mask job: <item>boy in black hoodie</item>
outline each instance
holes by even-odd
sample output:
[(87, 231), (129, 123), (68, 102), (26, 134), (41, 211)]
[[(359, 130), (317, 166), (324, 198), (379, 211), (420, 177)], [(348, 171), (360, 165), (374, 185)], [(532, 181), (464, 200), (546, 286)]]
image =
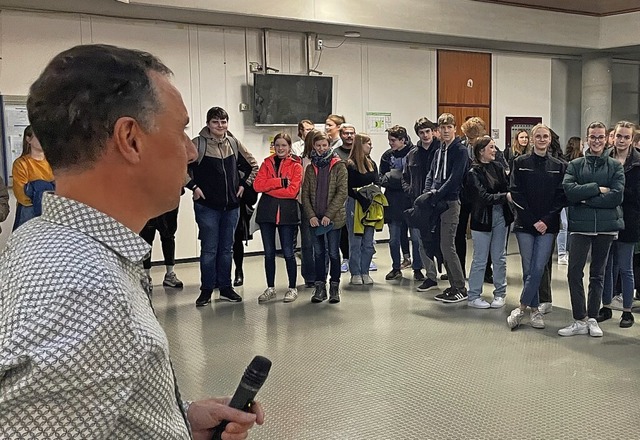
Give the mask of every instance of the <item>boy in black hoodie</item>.
[(441, 201), (446, 202), (448, 209), (440, 215), (440, 246), (450, 285), (443, 293), (436, 295), (434, 299), (448, 303), (453, 303), (467, 300), (467, 291), (463, 271), (455, 247), (455, 238), (460, 212), (460, 192), (468, 167), (468, 153), (466, 148), (461, 142), (460, 138), (456, 136), (456, 124), (455, 117), (449, 113), (443, 113), (438, 119), (438, 125), (441, 136), (441, 148), (437, 151), (425, 184), (425, 194), (429, 194), (429, 203), (434, 205)]

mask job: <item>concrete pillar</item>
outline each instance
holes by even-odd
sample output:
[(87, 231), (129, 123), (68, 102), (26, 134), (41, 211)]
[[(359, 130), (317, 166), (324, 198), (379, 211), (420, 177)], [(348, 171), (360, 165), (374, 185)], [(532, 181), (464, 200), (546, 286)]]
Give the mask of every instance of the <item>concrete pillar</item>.
[(608, 54), (585, 54), (582, 58), (582, 111), (581, 115), (582, 127), (582, 137), (588, 124), (594, 121), (600, 121), (609, 127), (611, 115), (612, 81), (611, 58)]

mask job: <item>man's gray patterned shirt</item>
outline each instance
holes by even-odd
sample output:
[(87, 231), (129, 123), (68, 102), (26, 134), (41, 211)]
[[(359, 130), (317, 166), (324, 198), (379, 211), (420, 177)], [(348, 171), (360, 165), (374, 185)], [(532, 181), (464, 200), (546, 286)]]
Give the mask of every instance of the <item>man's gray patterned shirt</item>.
[(142, 283), (146, 279), (140, 263), (151, 248), (135, 233), (107, 215), (78, 202), (52, 194), (44, 194), (42, 216), (27, 223), (14, 232), (0, 258), (0, 438), (188, 439), (190, 435), (178, 402), (166, 337), (154, 314)]

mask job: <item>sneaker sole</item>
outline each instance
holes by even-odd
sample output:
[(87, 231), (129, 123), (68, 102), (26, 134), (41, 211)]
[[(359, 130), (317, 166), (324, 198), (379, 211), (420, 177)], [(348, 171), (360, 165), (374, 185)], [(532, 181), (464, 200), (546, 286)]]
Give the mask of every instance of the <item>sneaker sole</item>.
[(211, 300), (210, 300), (205, 303), (196, 303), (196, 307), (203, 307), (208, 305), (211, 304)]
[(219, 300), (236, 303), (239, 303), (243, 301), (242, 299), (233, 299), (222, 296), (221, 297), (220, 295)]
[(452, 299), (442, 299), (442, 302), (445, 303), (449, 304), (450, 303), (456, 303), (468, 300), (468, 298), (469, 297), (460, 295), (460, 297), (456, 296), (456, 298)]
[(545, 328), (545, 324), (544, 323), (540, 325), (541, 324), (535, 324), (533, 323), (531, 324), (532, 328), (539, 329), (543, 329)]
[(416, 291), (421, 292), (425, 292), (438, 287), (439, 286), (435, 285), (427, 288), (422, 288), (418, 287), (417, 286)]
[(275, 296), (274, 298), (264, 299), (263, 300), (259, 299), (258, 298), (258, 303), (261, 304), (263, 304), (271, 301), (276, 299)]
[(285, 303), (289, 303), (294, 302), (297, 298), (297, 297), (295, 298), (284, 298), (283, 301)]
[(490, 307), (490, 305), (483, 306), (473, 305), (470, 301), (468, 304), (468, 307), (478, 309), (489, 309)]
[(182, 284), (177, 284), (173, 285), (168, 283), (163, 282), (163, 286), (165, 287), (176, 288), (182, 288), (185, 286)]

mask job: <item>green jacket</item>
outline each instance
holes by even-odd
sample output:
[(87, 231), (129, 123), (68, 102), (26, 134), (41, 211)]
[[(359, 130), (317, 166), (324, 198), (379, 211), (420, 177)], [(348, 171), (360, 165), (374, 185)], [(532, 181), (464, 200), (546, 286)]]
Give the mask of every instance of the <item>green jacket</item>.
[[(568, 232), (602, 233), (618, 231), (624, 228), (623, 215), (621, 207), (624, 192), (625, 178), (623, 167), (619, 162), (609, 156), (609, 151), (605, 151), (601, 156), (596, 156), (587, 151), (585, 156), (570, 161), (563, 180), (563, 187), (569, 202), (568, 213)], [(601, 193), (598, 187), (606, 187), (611, 190), (606, 193)]]
[[(346, 218), (345, 203), (347, 198), (348, 178), (347, 170), (344, 162), (336, 156), (330, 163), (328, 198), (327, 210), (325, 214), (334, 224), (333, 229), (338, 229), (342, 227), (346, 224)], [(302, 189), (302, 203), (306, 221), (313, 217), (317, 217), (315, 212), (317, 180), (317, 168), (312, 164), (306, 167)]]

